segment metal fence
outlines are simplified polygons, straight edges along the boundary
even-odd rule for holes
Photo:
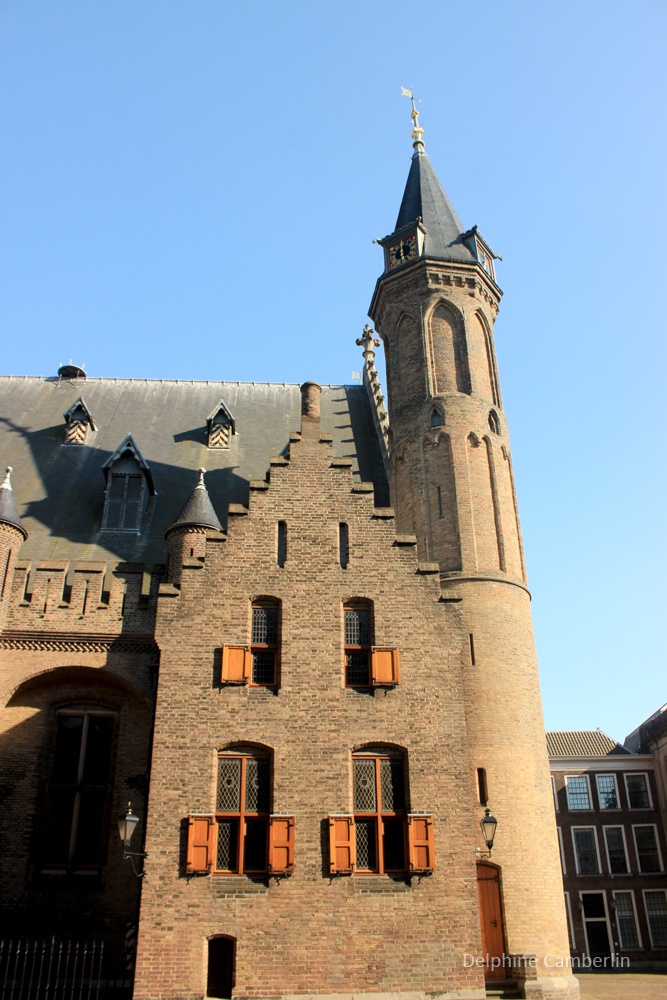
[[[132,993],[132,965],[105,949],[105,942],[69,940],[52,937],[47,940],[0,940],[0,1000],[130,1000]]]

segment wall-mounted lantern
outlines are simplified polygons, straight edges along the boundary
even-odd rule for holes
[[[132,867],[135,875],[140,878],[145,877],[145,872],[137,872],[133,858],[138,857],[144,858],[148,856],[146,852],[131,852],[129,849],[131,844],[131,840],[135,830],[140,821],[138,817],[132,811],[131,802],[128,802],[126,813],[118,818],[119,835],[124,847],[123,859],[131,861]]]

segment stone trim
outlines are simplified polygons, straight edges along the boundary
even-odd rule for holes
[[[153,654],[157,652],[157,644],[152,636],[112,636],[100,634],[83,635],[74,633],[56,633],[13,630],[0,634],[0,648],[20,650],[59,652],[106,653],[111,650],[126,653]]]

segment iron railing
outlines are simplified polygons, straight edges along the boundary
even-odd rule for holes
[[[0,1000],[129,1000],[132,993],[132,964],[122,960],[105,948],[104,942],[59,939],[52,937],[46,940],[24,939],[0,940]]]

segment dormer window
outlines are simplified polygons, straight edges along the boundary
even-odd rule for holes
[[[231,437],[235,432],[235,421],[229,410],[222,400],[207,418],[208,448],[223,449],[229,448]]]
[[[66,422],[66,428],[64,444],[69,445],[81,446],[86,443],[89,426],[93,433],[96,429],[92,416],[82,397],[79,397],[65,413],[64,418]]]
[[[102,530],[140,533],[143,514],[149,497],[155,494],[150,468],[143,458],[130,434],[103,467],[107,480],[106,498],[102,526]]]

